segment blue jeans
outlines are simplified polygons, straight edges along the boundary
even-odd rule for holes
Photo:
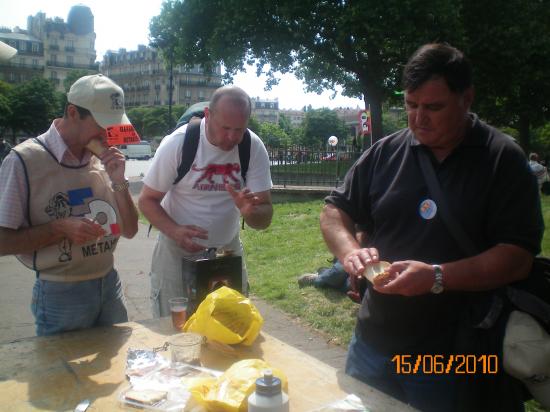
[[[327,269],[322,269],[318,271],[318,276],[313,282],[314,287],[323,288],[330,287],[336,289],[337,289],[344,293],[350,290],[350,282],[348,273],[346,273],[341,263],[337,259],[332,267]]]
[[[31,309],[35,319],[37,336],[51,335],[68,331],[99,326],[105,326],[128,321],[127,311],[124,305],[122,287],[118,274],[114,268],[103,277],[91,280],[74,282],[59,282],[37,279],[34,284]]]
[[[454,410],[456,391],[455,379],[453,375],[439,374],[424,374],[419,371],[417,374],[397,374],[395,365],[388,356],[381,354],[354,334],[349,346],[345,372],[349,375],[368,384],[369,385],[422,411],[446,412]]]

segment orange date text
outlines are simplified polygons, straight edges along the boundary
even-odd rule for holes
[[[396,374],[466,374],[470,375],[477,374],[497,374],[499,365],[498,356],[493,354],[489,355],[479,355],[453,354],[449,355],[425,354],[412,355],[402,354],[397,354],[390,360],[395,366]]]

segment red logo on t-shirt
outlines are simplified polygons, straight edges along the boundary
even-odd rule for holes
[[[196,181],[193,187],[195,189],[213,191],[215,190],[220,191],[225,191],[225,184],[232,184],[236,190],[240,190],[241,184],[238,175],[240,172],[240,165],[237,163],[229,163],[225,164],[210,164],[202,168],[198,168],[195,163],[192,166],[192,170],[198,172],[203,172]],[[222,176],[222,183],[215,180],[215,176]]]

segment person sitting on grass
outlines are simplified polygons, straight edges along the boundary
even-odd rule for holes
[[[356,303],[360,303],[363,294],[360,290],[364,290],[366,284],[359,282],[354,286],[350,277],[339,260],[335,256],[332,260],[333,264],[330,268],[324,267],[319,268],[316,273],[308,273],[301,275],[298,279],[298,284],[300,288],[311,286],[322,289],[327,288],[332,288],[346,294]],[[356,238],[360,244],[366,244],[366,232],[357,227]]]

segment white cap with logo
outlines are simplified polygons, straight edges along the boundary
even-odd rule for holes
[[[96,74],[82,77],[75,82],[71,87],[67,95],[68,102],[80,107],[84,108],[90,111],[94,119],[102,128],[106,129],[111,126],[125,124],[131,124],[125,113],[124,104],[124,93],[121,87],[119,86],[108,77],[101,74]]]

